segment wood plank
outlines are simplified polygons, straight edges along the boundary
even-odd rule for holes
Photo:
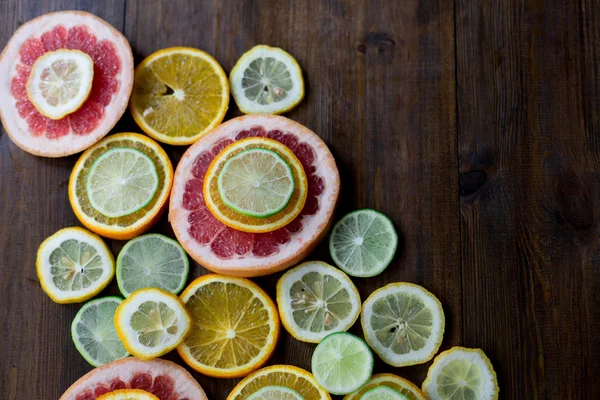
[[[589,2],[535,1],[478,1],[456,0],[457,82],[460,172],[463,291],[463,345],[483,348],[490,357],[499,375],[502,397],[508,399],[568,398],[572,399],[595,398],[600,389],[597,378],[600,347],[597,331],[600,327],[598,301],[598,205],[600,161],[597,144],[599,91],[598,80],[598,7]]]

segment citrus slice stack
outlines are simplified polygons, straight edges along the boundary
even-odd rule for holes
[[[155,52],[140,63],[135,72],[135,81],[130,106],[131,112],[136,122],[148,135],[161,142],[176,145],[189,145],[218,125],[223,120],[229,104],[229,87],[227,78],[222,68],[214,58],[206,53],[197,49],[185,47],[172,47]]]
[[[372,389],[383,386],[391,388],[406,396],[410,400],[426,400],[427,398],[423,392],[415,385],[411,382],[394,374],[384,373],[373,375],[371,378],[364,386],[355,392],[352,393],[345,396],[343,400],[360,400],[366,392]]]
[[[59,157],[77,153],[87,148],[105,136],[121,117],[127,107],[133,84],[133,55],[127,39],[107,22],[91,14],[80,11],[62,11],[43,15],[24,24],[16,31],[0,56],[0,117],[7,133],[14,143],[29,153],[50,157]],[[57,87],[62,87],[60,99],[55,96]],[[89,69],[90,59],[93,63],[93,71]]]
[[[177,167],[170,203],[169,219],[179,241],[191,257],[210,270],[228,275],[241,276],[260,276],[279,271],[297,263],[308,254],[325,235],[329,227],[340,189],[339,174],[333,158],[324,142],[315,134],[302,125],[283,117],[268,115],[250,115],[233,119],[213,129],[210,134],[202,137],[186,151]],[[259,218],[246,216],[225,205],[218,190],[218,173],[225,151],[238,152],[245,150],[243,139],[257,138],[258,147],[276,151],[298,175],[294,176],[295,192],[284,209],[271,217]],[[296,198],[296,191],[303,188],[301,174],[294,158],[298,160],[306,177],[306,199],[298,214],[296,214],[301,194]],[[278,223],[285,220],[283,226],[272,225],[275,217]],[[294,156],[286,157],[288,149]]]
[[[127,239],[137,236],[148,229],[158,220],[166,205],[172,183],[173,172],[171,163],[167,155],[157,143],[145,136],[133,133],[120,133],[106,138],[83,153],[72,171],[69,183],[69,200],[76,215],[83,224],[91,230],[103,236],[115,239]]]

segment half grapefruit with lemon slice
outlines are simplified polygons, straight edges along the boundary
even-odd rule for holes
[[[77,153],[89,147],[108,133],[123,114],[127,106],[133,83],[133,60],[131,48],[126,38],[107,22],[91,14],[80,11],[64,11],[43,15],[21,26],[15,33],[0,56],[0,117],[5,129],[12,141],[27,152],[40,156],[59,157]],[[57,90],[63,93],[59,101],[55,95]],[[93,64],[93,71],[88,70],[90,60]],[[80,72],[75,74],[69,68],[76,68]],[[73,53],[68,54],[64,51],[70,49]]]

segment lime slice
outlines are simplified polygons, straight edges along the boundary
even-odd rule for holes
[[[142,152],[131,148],[114,148],[107,151],[97,159],[90,169],[86,187],[92,207],[107,217],[114,218],[125,216],[133,213],[145,207],[152,200],[158,189],[159,179],[156,167],[152,159]]]
[[[258,113],[277,114],[287,112],[296,106],[304,96],[304,83],[300,66],[290,54],[279,48],[262,45],[257,45],[247,52],[240,58],[232,70],[230,76],[230,85],[235,101],[242,112],[246,114]]]
[[[496,374],[490,361],[483,351],[479,349],[469,349],[461,347],[455,347],[443,352],[438,355],[429,369],[426,379],[423,384],[423,390],[428,397],[433,400],[455,400],[470,399],[493,400],[498,399],[499,391]]]
[[[130,241],[124,246],[118,256],[116,266],[116,277],[119,289],[124,297],[128,297],[137,290],[145,288],[159,288],[175,294],[181,293],[187,280],[189,269],[189,259],[179,243],[165,236],[157,234],[146,234]]]
[[[318,383],[326,390],[332,394],[341,395],[353,392],[365,384],[371,378],[374,360],[371,351],[365,342],[357,336],[343,332],[338,332],[325,337],[315,349],[311,361],[313,374]]]
[[[295,186],[291,168],[275,151],[259,148],[253,148],[242,152],[230,158],[223,167],[218,177],[218,188],[222,201],[230,208],[241,214],[259,218],[265,218],[276,214],[285,208],[294,193]]]
[[[398,367],[419,364],[429,361],[437,352],[442,341],[445,325],[445,319],[441,303],[435,296],[421,286],[409,283],[392,283],[373,292],[364,303],[361,317],[361,321],[366,341],[382,359],[386,363]]]
[[[359,399],[361,400],[409,400],[406,396],[393,389],[386,386],[382,386],[375,388],[368,391]]]
[[[277,284],[277,301],[281,318],[285,327],[296,339],[308,342],[318,343],[326,336],[334,332],[345,331],[351,327],[358,318],[361,308],[360,296],[355,286],[347,275],[338,269],[323,262],[311,261],[302,264],[286,272],[279,280]]]
[[[122,358],[129,356],[129,354],[118,337],[114,323],[114,317],[117,307],[121,304],[122,299],[111,296],[90,301],[83,306],[76,315],[72,323],[71,330],[72,339],[78,351],[92,366],[97,367]]]
[[[247,400],[304,400],[304,398],[297,392],[289,388],[281,386],[266,386],[249,396]]]
[[[397,249],[398,237],[391,221],[383,214],[371,209],[362,209],[348,214],[335,224],[330,236],[329,247],[331,255],[336,265],[349,275],[356,277],[371,277],[380,274],[391,262]]]
[[[179,345],[190,329],[190,317],[183,303],[177,296],[160,289],[153,288],[139,290],[130,295],[117,309],[115,316],[115,323],[118,336],[127,350],[136,357],[142,360],[149,360],[165,354]]]
[[[84,229],[76,227],[61,229],[45,240],[39,247],[36,264],[38,277],[43,290],[57,303],[73,303],[82,302],[93,297],[106,287],[114,275],[114,259],[108,248],[100,237]]]

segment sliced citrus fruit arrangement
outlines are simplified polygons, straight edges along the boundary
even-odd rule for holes
[[[398,236],[391,221],[384,215],[374,210],[364,209],[349,213],[334,225],[330,237],[329,245],[330,253],[336,265],[350,275],[357,277],[370,277],[380,274],[389,264],[392,260],[396,251],[398,242]]]
[[[120,304],[115,314],[115,323],[118,336],[127,350],[139,359],[146,360],[161,356],[178,346],[190,329],[191,322],[189,314],[180,299],[173,294],[160,289],[152,288],[136,291]]]
[[[385,363],[398,367],[419,364],[429,361],[437,352],[442,341],[445,325],[445,318],[441,303],[435,296],[421,286],[409,283],[400,282],[389,284],[373,292],[362,305],[361,323],[367,342]]]
[[[102,395],[96,399],[101,400],[159,400],[158,397],[144,390],[136,389],[121,389]]]
[[[499,389],[496,374],[490,361],[481,349],[471,349],[460,347],[455,347],[443,352],[438,355],[430,367],[422,388],[430,400],[451,400],[466,399],[495,400],[499,398]]]
[[[191,315],[193,325],[191,330],[177,349],[180,355],[187,364],[202,374],[214,377],[242,377],[264,365],[273,353],[278,340],[280,328],[278,314],[274,303],[262,289],[248,279],[213,275],[205,275],[194,280],[184,291],[181,297]]]
[[[200,50],[187,47],[172,47],[155,52],[140,63],[136,69],[134,87],[130,105],[131,112],[136,122],[148,135],[161,142],[176,145],[189,145],[221,123],[227,110],[229,101],[229,86],[227,77],[218,62],[210,55]]]
[[[279,48],[262,45],[258,45],[246,52],[237,62],[230,74],[230,82],[232,93],[237,104],[241,111],[246,114],[262,113],[269,114],[280,114],[288,111],[295,107],[304,98],[304,83],[301,69],[298,63],[290,54]]]
[[[0,117],[7,133],[14,143],[29,153],[50,157],[59,157],[77,153],[89,147],[108,133],[125,111],[133,85],[133,58],[130,45],[123,35],[102,19],[83,11],[65,11],[47,14],[25,23],[16,31],[0,56]],[[60,99],[53,107],[58,80],[52,77],[64,76],[62,87]],[[83,63],[87,65],[86,56],[93,60],[93,81],[87,66],[82,68]],[[77,67],[73,72],[70,67],[64,70],[65,61],[68,65]],[[64,60],[65,50],[71,50],[69,58]],[[89,80],[92,84],[90,89],[85,87]],[[86,54],[72,57],[76,52]],[[77,93],[69,92],[77,86]],[[83,73],[76,79],[77,71]]]
[[[267,386],[254,393],[248,397],[248,400],[303,400],[303,397],[297,392],[289,388],[282,386]]]
[[[385,386],[393,389],[406,396],[410,400],[426,400],[428,399],[419,387],[418,387],[411,382],[394,374],[383,373],[374,375],[371,378],[363,387],[356,391],[345,396],[343,400],[360,400],[366,392],[374,388]]]
[[[281,142],[263,137],[251,137],[233,142],[215,156],[205,174],[203,188],[203,197],[206,205],[215,218],[227,226],[238,231],[253,233],[264,233],[271,232],[284,227],[293,221],[302,211],[305,205],[308,193],[308,181],[303,165],[293,152]],[[223,188],[223,178],[227,179],[228,187],[245,186],[260,196],[256,199],[259,204],[265,201],[265,197],[281,201],[280,205],[271,206],[269,210],[261,216],[257,215],[252,216],[247,214],[257,214],[257,210],[248,210],[249,204],[245,204],[246,212],[240,212],[244,206],[228,200],[228,194],[232,195],[230,188]],[[285,199],[280,197],[260,195],[256,190],[261,186],[255,188],[256,178],[250,183],[251,189],[247,187],[247,181],[254,175],[260,178],[270,172],[274,173],[265,179],[275,180],[282,178],[284,185]],[[262,156],[252,159],[253,151],[261,151],[260,155],[268,154],[266,160]],[[277,171],[268,171],[268,167],[277,165],[283,167]],[[278,164],[262,165],[261,161],[275,161]],[[241,161],[232,165],[231,161]],[[245,172],[234,171],[238,168]]]
[[[100,237],[84,229],[75,227],[61,229],[48,238],[39,246],[36,263],[37,273],[42,288],[54,302],[63,304],[83,302],[93,297],[105,288],[110,282],[114,275],[114,259],[109,249]]]
[[[116,267],[116,277],[119,289],[123,297],[128,297],[137,290],[147,288],[159,288],[175,294],[180,293],[185,286],[189,271],[189,261],[185,252],[177,242],[165,236],[158,234],[147,234],[131,240],[123,247],[117,258]]]
[[[143,135],[132,133],[122,133],[109,136],[84,152],[77,162],[71,174],[69,184],[69,199],[74,212],[80,221],[89,229],[103,236],[115,239],[128,239],[137,236],[150,228],[158,219],[165,209],[172,183],[173,171],[171,163],[166,153],[156,142]]]
[[[275,365],[263,368],[249,375],[237,384],[226,400],[245,400],[255,393],[266,387],[273,386],[284,386],[293,390],[298,393],[306,400],[331,400],[330,396],[316,381],[313,375],[303,369],[289,365]]]
[[[121,304],[122,299],[114,296],[111,296],[93,300],[85,304],[77,313],[72,323],[71,330],[72,339],[79,353],[92,365],[96,367],[114,361],[127,357],[129,354],[118,337],[114,322],[114,317],[117,307]]]
[[[295,338],[302,341],[317,343],[330,333],[344,331],[350,328],[358,318],[361,308],[360,296],[356,287],[345,273],[323,262],[315,261],[308,261],[286,272],[279,280],[277,284],[277,302],[282,322],[287,331]]]
[[[397,391],[386,386],[382,386],[375,388],[371,389],[364,394],[360,399],[363,400],[409,400],[406,396]]]
[[[309,253],[326,234],[338,199],[340,184],[339,174],[333,158],[325,143],[314,133],[298,123],[281,116],[263,115],[250,115],[233,119],[217,127],[208,135],[201,138],[188,149],[178,164],[170,202],[169,219],[179,241],[191,257],[210,270],[228,275],[245,276],[260,276],[282,270],[297,263]],[[226,147],[249,137],[260,137],[277,141],[292,151],[301,164],[307,177],[307,195],[305,203],[298,216],[282,227],[271,232],[261,233],[246,232],[228,226],[214,216],[203,193],[205,176],[212,162]],[[286,208],[294,202],[293,197]],[[270,218],[259,218],[264,222]],[[297,188],[302,185],[295,181]],[[292,167],[290,160],[285,160]]]
[[[88,97],[91,92],[94,70],[92,57],[81,51],[62,49],[46,53],[37,59],[33,66],[27,82],[27,96],[36,109],[44,116],[54,120],[60,119],[80,108]]]
[[[158,359],[147,361],[142,361],[132,357],[121,359],[94,369],[75,382],[60,398],[60,400],[93,400],[104,394],[124,389],[140,389],[151,393],[161,400],[206,400],[207,398],[202,388],[192,376],[182,367],[170,361]]]
[[[312,373],[319,384],[330,393],[340,395],[352,392],[360,388],[371,378],[374,362],[373,354],[367,344],[357,336],[344,332],[338,332],[326,336],[319,344],[313,352],[311,363]]]

